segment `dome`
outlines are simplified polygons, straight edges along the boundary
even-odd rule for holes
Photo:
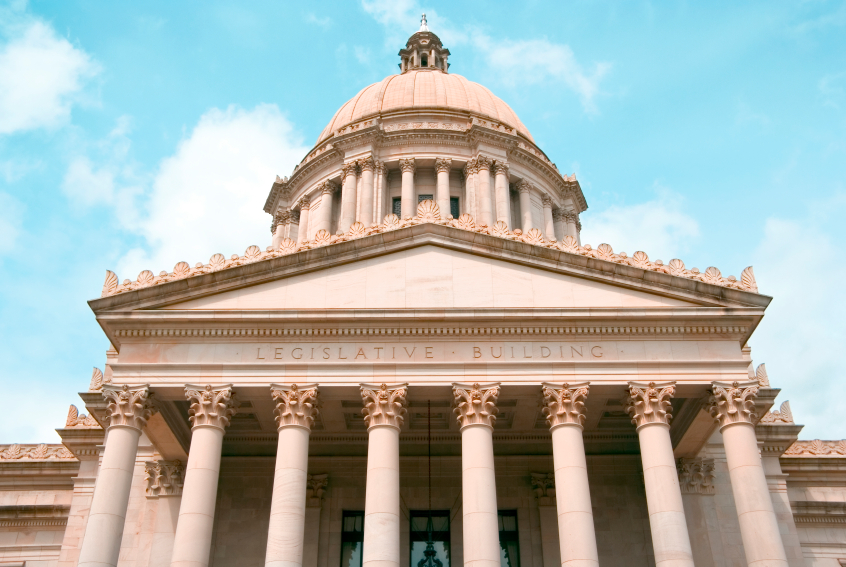
[[[404,111],[441,110],[462,112],[473,116],[484,117],[514,128],[518,133],[533,142],[532,136],[511,108],[487,88],[462,76],[443,72],[437,69],[416,69],[388,77],[365,88],[341,107],[320,135],[317,145],[329,138],[340,128],[368,117],[379,116]]]

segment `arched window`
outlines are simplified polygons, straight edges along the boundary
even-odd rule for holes
[[[427,55],[422,55],[421,58],[421,66],[424,67],[428,67],[428,59]]]

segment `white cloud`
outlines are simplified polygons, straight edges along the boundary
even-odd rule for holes
[[[106,169],[95,169],[88,157],[82,156],[74,159],[71,163],[64,177],[62,184],[62,190],[69,199],[84,206],[89,206],[101,204],[109,204],[113,201],[114,189],[114,181],[113,174]]]
[[[25,210],[25,206],[18,200],[14,197],[4,192],[0,192],[0,254],[4,254],[9,252],[14,249],[17,239],[20,234],[23,221],[23,214]]]
[[[88,54],[57,35],[49,25],[37,20],[31,20],[17,25],[5,25],[0,31],[6,32],[7,40],[0,45],[0,135],[41,128],[53,128],[61,125],[69,119],[72,105],[79,100],[87,81],[99,72],[99,67]],[[3,16],[10,16],[12,12],[4,11]]]
[[[314,13],[308,13],[305,18],[307,22],[312,23],[316,25],[325,29],[328,29],[333,23],[331,18],[327,16],[321,17],[316,16]]]
[[[602,243],[609,243],[616,252],[624,251],[630,254],[642,249],[653,260],[662,259],[665,263],[674,258],[678,258],[699,235],[699,225],[695,219],[683,211],[681,198],[665,190],[661,190],[657,199],[633,205],[613,205],[601,211],[582,215],[583,229],[581,235],[583,243],[597,246]]]
[[[760,292],[774,297],[763,320],[750,341],[755,364],[765,361],[772,386],[783,389],[778,402],[790,400],[796,422],[805,425],[801,438],[843,439],[846,435],[842,417],[846,409],[846,388],[843,381],[842,350],[846,340],[846,304],[842,300],[844,282],[846,278],[846,265],[839,261],[840,249],[821,226],[819,218],[812,216],[804,219],[788,219],[770,218],[766,223],[764,237],[755,254],[755,272]],[[842,217],[844,204],[829,203],[830,212]]]
[[[249,245],[256,244],[263,248],[271,243],[270,218],[262,209],[268,191],[277,174],[290,172],[308,150],[293,126],[275,105],[260,105],[248,111],[233,106],[225,110],[213,109],[203,115],[190,135],[181,142],[175,154],[163,161],[148,193],[143,196],[140,218],[126,226],[146,239],[146,246],[129,251],[119,262],[118,273],[121,279],[134,279],[142,269],[171,271],[176,262],[184,260],[193,265],[198,261],[207,262],[213,253],[220,252],[227,256],[236,253],[242,254]],[[134,207],[131,199],[117,208]]]

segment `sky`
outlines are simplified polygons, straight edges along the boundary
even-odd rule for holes
[[[133,280],[142,269],[171,270],[176,261],[207,262],[212,253],[241,254],[251,244],[270,244],[270,217],[261,210],[275,176],[289,176],[337,109],[364,87],[397,72],[397,52],[418,26],[421,11],[450,52],[451,71],[487,86],[510,105],[560,171],[577,175],[590,208],[582,216],[582,243],[608,243],[617,251],[645,250],[652,259],[681,258],[689,268],[715,266],[728,276],[753,265],[761,293],[775,297],[750,342],[755,365],[765,363],[772,385],[782,389],[776,405],[788,399],[804,439],[846,439],[846,376],[839,362],[846,345],[845,264],[839,255],[846,243],[846,2],[811,0],[800,2],[537,2],[374,0],[338,2],[192,2],[0,1],[0,380],[5,408],[0,425],[0,443],[56,442],[70,403],[81,405],[77,392],[86,390],[94,365],[102,369],[108,344],[85,301],[99,296],[107,268]]]

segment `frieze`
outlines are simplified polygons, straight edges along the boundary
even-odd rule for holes
[[[788,457],[846,457],[846,440],[828,441],[816,440],[810,441],[796,441],[785,451],[784,456]]]
[[[12,444],[8,445],[0,445],[0,461],[7,460],[16,460],[20,461],[37,460],[65,460],[69,461],[76,460],[74,456],[67,448],[62,445],[32,444]]]
[[[534,228],[525,233],[520,229],[510,230],[505,222],[499,220],[492,226],[477,224],[471,215],[465,213],[456,220],[450,216],[443,218],[435,201],[426,200],[417,205],[417,217],[402,219],[392,214],[386,216],[381,224],[368,227],[359,222],[354,223],[346,234],[331,235],[326,229],[318,231],[313,240],[298,243],[288,238],[281,241],[277,247],[270,246],[263,251],[256,245],[248,247],[243,256],[233,255],[228,259],[219,253],[212,256],[208,264],[197,263],[193,268],[185,261],[177,263],[172,274],[162,270],[157,277],[149,270],[142,271],[134,282],[128,279],[120,283],[116,274],[111,271],[107,272],[101,295],[104,297],[174,281],[317,248],[426,223],[445,225],[462,230],[525,243],[534,246],[559,250],[563,252],[698,281],[710,284],[755,293],[759,293],[751,265],[742,271],[740,281],[733,276],[724,277],[716,267],[710,267],[702,273],[696,268],[688,269],[681,259],[673,259],[666,265],[660,260],[651,261],[645,252],[637,251],[630,257],[624,252],[615,253],[610,245],[602,243],[595,250],[589,245],[581,245],[571,236],[566,236],[560,241],[550,240],[539,229]]]

